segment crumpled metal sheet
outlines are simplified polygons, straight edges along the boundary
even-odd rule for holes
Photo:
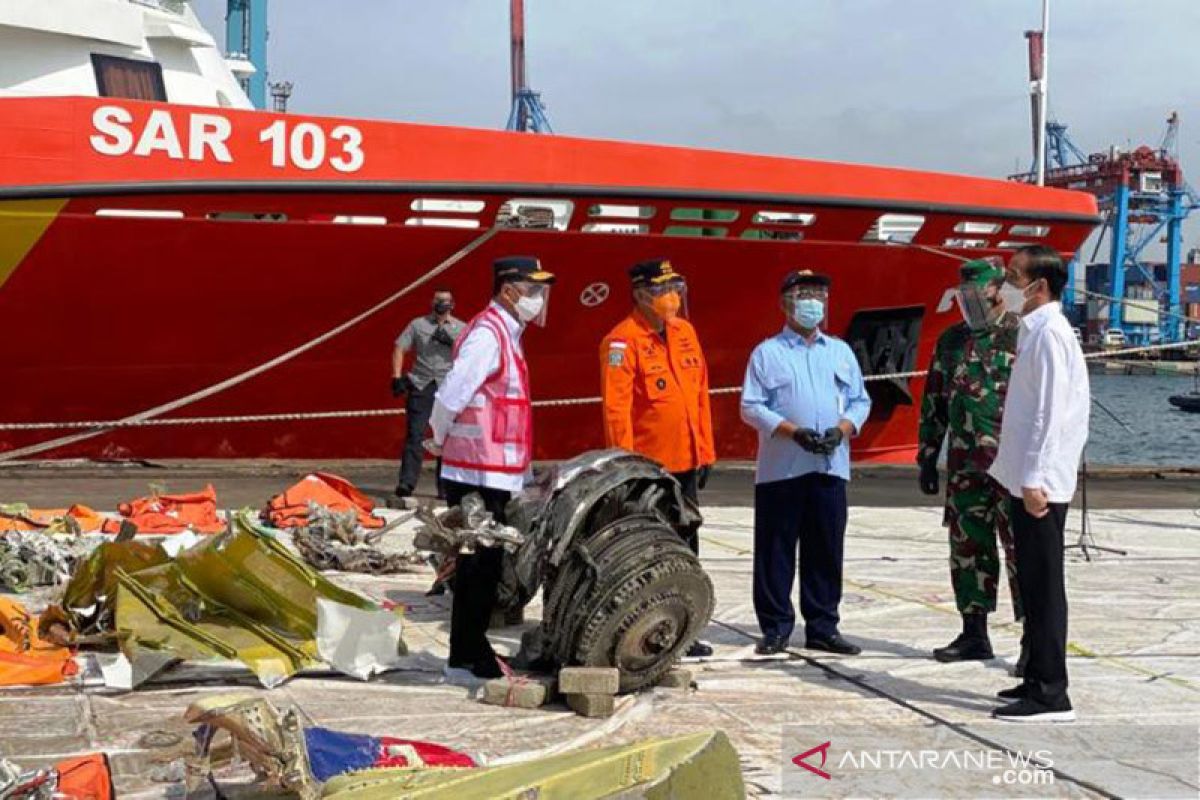
[[[364,675],[394,665],[407,651],[401,639],[398,615],[322,577],[257,524],[249,512],[236,515],[229,529],[171,557],[159,546],[133,541],[107,544],[83,565],[68,588],[65,607],[77,630],[115,630],[122,651],[134,667],[132,674],[148,674],[136,665],[147,660],[160,663],[164,654],[185,660],[234,659],[246,664],[266,687],[276,686],[302,668],[327,663],[322,654],[319,602],[355,613],[356,626],[345,634],[362,636],[363,649],[345,640],[324,649],[334,654],[331,666],[348,666],[349,674]]]
[[[568,797],[579,800],[616,797],[654,799],[702,797],[711,800],[739,800],[746,796],[738,754],[722,731],[710,731],[668,738],[649,739],[600,749],[580,751],[519,763],[468,770],[377,769],[336,777],[324,785],[322,797],[332,800],[388,800],[401,796],[415,800],[488,800],[499,797]]]

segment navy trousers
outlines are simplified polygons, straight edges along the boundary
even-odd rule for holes
[[[755,486],[755,529],[753,599],[760,628],[764,636],[791,637],[796,616],[790,595],[797,572],[797,555],[799,551],[800,605],[807,639],[827,639],[838,633],[845,531],[847,520],[846,480],[835,476],[812,473],[794,478],[759,484]]]

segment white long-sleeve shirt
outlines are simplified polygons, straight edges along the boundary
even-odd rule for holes
[[[1080,345],[1059,304],[1055,302],[1043,305],[1022,318],[1015,360],[1004,406],[998,453],[988,473],[1011,494],[1020,498],[1023,488],[1044,490],[1050,502],[1069,503],[1075,492],[1078,467],[1087,440],[1090,414],[1090,391],[1088,374]]]
[[[434,441],[439,446],[443,445],[447,434],[458,415],[463,411],[490,375],[500,368],[501,350],[496,335],[485,326],[476,326],[464,339],[451,368],[437,390],[430,421]],[[444,479],[466,484],[516,492],[521,491],[529,474],[515,474],[467,469],[443,464],[441,474]],[[492,304],[507,327],[518,355],[522,353],[521,336],[525,326],[493,300]]]

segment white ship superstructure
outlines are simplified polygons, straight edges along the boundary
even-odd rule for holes
[[[106,96],[204,106],[248,109],[252,107],[237,78],[255,69],[244,57],[226,58],[221,47],[200,23],[190,3],[179,0],[0,0],[0,96]]]

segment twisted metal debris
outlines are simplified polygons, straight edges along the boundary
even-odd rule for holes
[[[319,570],[332,570],[373,574],[385,574],[420,571],[425,562],[417,552],[387,552],[374,546],[385,534],[413,518],[411,514],[400,517],[381,528],[370,530],[360,527],[355,510],[339,512],[310,501],[308,505],[308,525],[294,530],[292,534],[294,544],[308,563]]]

